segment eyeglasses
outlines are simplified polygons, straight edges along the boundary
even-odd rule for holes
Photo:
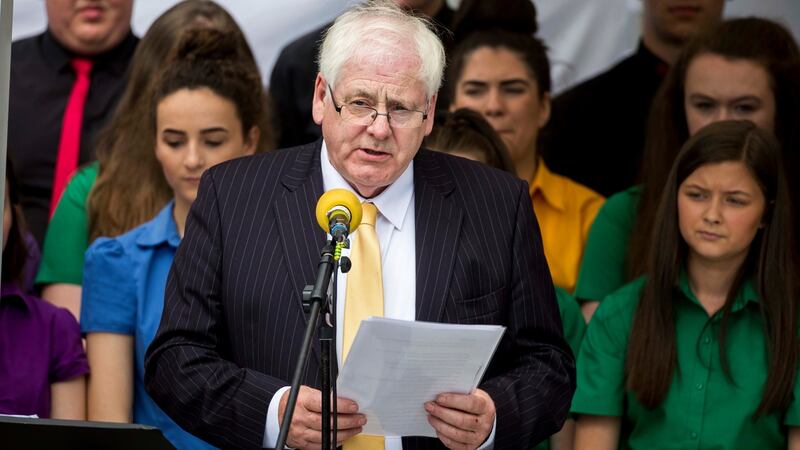
[[[375,121],[378,116],[386,116],[390,126],[397,128],[416,128],[421,126],[423,122],[428,116],[426,112],[415,110],[406,109],[399,106],[385,113],[381,113],[375,108],[354,102],[338,105],[333,96],[332,90],[329,84],[328,88],[334,108],[344,121],[354,125],[365,126],[369,126]]]

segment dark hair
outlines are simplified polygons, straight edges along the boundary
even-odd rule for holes
[[[214,29],[234,37],[243,64],[248,66],[253,73],[258,73],[258,67],[243,33],[229,13],[215,2],[207,0],[188,0],[176,4],[155,20],[138,45],[131,62],[125,90],[114,114],[98,137],[96,152],[100,168],[98,176],[87,201],[88,210],[90,242],[100,236],[116,236],[129,230],[153,217],[173,196],[157,161],[143,157],[154,151],[156,133],[149,116],[150,100],[148,96],[152,83],[186,32],[193,29]],[[260,138],[258,150],[273,148],[267,125],[268,119],[266,111],[259,120]],[[251,94],[257,96],[259,91]]]
[[[245,138],[252,127],[257,126],[264,108],[263,97],[263,89],[259,73],[247,65],[242,63],[244,57],[234,36],[212,29],[195,29],[187,31],[176,48],[167,66],[153,83],[150,99],[150,119],[155,130],[156,107],[162,99],[181,89],[191,89],[208,88],[216,94],[229,100],[234,104]]]
[[[476,152],[481,154],[485,158],[487,165],[515,174],[514,167],[504,143],[490,125],[480,113],[466,108],[461,108],[453,112],[436,112],[434,125],[432,131],[424,140],[424,145],[430,149],[450,153],[455,151]]]
[[[789,32],[782,26],[769,20],[754,18],[742,18],[722,22],[697,36],[689,43],[671,69],[654,100],[648,121],[645,149],[640,177],[644,185],[643,195],[639,205],[637,219],[631,239],[627,260],[627,271],[629,280],[642,273],[649,246],[649,231],[653,228],[656,210],[668,172],[681,146],[689,137],[684,101],[686,74],[691,63],[698,55],[711,53],[732,59],[753,61],[763,66],[769,74],[771,86],[776,102],[776,119],[775,134],[783,146],[785,162],[800,171],[800,160],[796,155],[800,149],[800,83],[800,50]],[[795,181],[790,180],[794,185],[790,191],[795,192],[800,185]],[[792,203],[796,206],[800,199],[794,198]]]
[[[763,226],[751,242],[745,262],[739,268],[722,310],[719,345],[723,371],[730,378],[726,350],[727,325],[734,299],[746,280],[754,279],[765,330],[768,359],[768,372],[761,403],[755,416],[786,408],[791,400],[798,358],[797,323],[797,302],[798,298],[797,263],[791,250],[794,237],[786,179],[783,170],[780,145],[772,135],[748,121],[725,121],[712,124],[697,132],[684,146],[671,168],[661,198],[650,237],[652,243],[648,251],[646,279],[633,321],[625,364],[626,388],[635,393],[639,402],[649,408],[654,408],[664,400],[677,368],[677,361],[674,298],[681,268],[685,264],[688,248],[680,233],[677,206],[679,185],[701,166],[728,161],[740,161],[746,166],[759,185],[766,199]]]
[[[449,94],[449,98],[454,99],[458,81],[461,77],[467,59],[474,51],[484,47],[506,49],[518,55],[527,68],[532,79],[536,81],[540,98],[551,91],[550,63],[547,54],[547,48],[541,40],[529,34],[496,29],[486,29],[472,32],[457,46],[453,53],[447,74]]]
[[[25,268],[29,253],[25,237],[27,228],[26,227],[21,207],[21,201],[19,197],[19,188],[13,165],[11,159],[7,157],[6,162],[6,183],[12,218],[12,223],[8,235],[8,240],[3,250],[2,263],[2,281],[6,282],[9,281],[17,282],[20,287],[24,287],[25,283],[24,277]]]
[[[531,0],[462,0],[452,22],[452,29],[456,42],[460,42],[472,32],[484,29],[498,29],[531,35],[535,35],[538,31],[538,24],[536,7]]]

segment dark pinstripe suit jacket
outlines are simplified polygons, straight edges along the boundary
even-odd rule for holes
[[[234,448],[260,448],[269,400],[280,387],[288,385],[307,321],[301,309],[301,289],[313,280],[325,235],[315,222],[314,207],[323,191],[318,143],[232,161],[207,170],[187,220],[186,233],[170,271],[161,326],[147,354],[145,382],[150,395],[183,428],[218,446]],[[456,323],[503,324],[506,332],[480,387],[492,396],[497,408],[496,448],[526,449],[558,430],[567,413],[574,388],[574,360],[563,338],[557,306],[526,184],[504,173],[461,158],[423,150],[416,154],[414,178],[416,226],[416,319]],[[318,365],[319,349],[315,348],[302,383],[319,388]],[[440,441],[426,438],[404,438],[404,449],[442,448]]]

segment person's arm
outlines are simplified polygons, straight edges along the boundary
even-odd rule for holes
[[[134,371],[134,336],[112,333],[99,332],[87,334],[87,353],[91,372],[89,380],[87,401],[88,419],[94,421],[132,423]]]
[[[83,346],[77,321],[67,310],[59,309],[55,313],[50,324],[51,328],[49,332],[51,349],[49,373],[51,396],[51,403],[50,418],[63,419],[86,420],[86,375],[89,371],[86,355]]]
[[[550,439],[550,450],[573,450],[575,443],[575,420],[572,418],[568,418],[561,430],[555,434]]]
[[[66,283],[55,283],[47,285],[43,288],[41,297],[45,300],[59,307],[64,308],[71,312],[76,319],[80,318],[81,295],[82,291],[81,285],[70,284]]]
[[[616,450],[618,447],[621,424],[621,420],[619,417],[588,415],[580,415],[576,423],[575,430],[575,450]]]
[[[82,375],[69,380],[57,382],[51,384],[51,406],[50,417],[54,419],[81,420],[86,420],[86,377]]]
[[[790,426],[788,429],[788,450],[800,450],[800,427]]]
[[[97,165],[93,164],[78,171],[68,185],[51,218],[45,237],[42,253],[42,259],[35,282],[43,287],[41,297],[54,305],[67,309],[78,319],[80,318],[81,290],[84,262],[84,255],[88,247],[88,222],[86,206],[87,197],[96,177]]]

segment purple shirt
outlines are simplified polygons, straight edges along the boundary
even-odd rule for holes
[[[40,417],[49,417],[51,406],[51,384],[87,374],[89,370],[88,363],[81,341],[79,325],[69,311],[52,305],[43,300],[23,293],[15,283],[3,282],[0,286],[0,413],[28,415],[36,414]]]

